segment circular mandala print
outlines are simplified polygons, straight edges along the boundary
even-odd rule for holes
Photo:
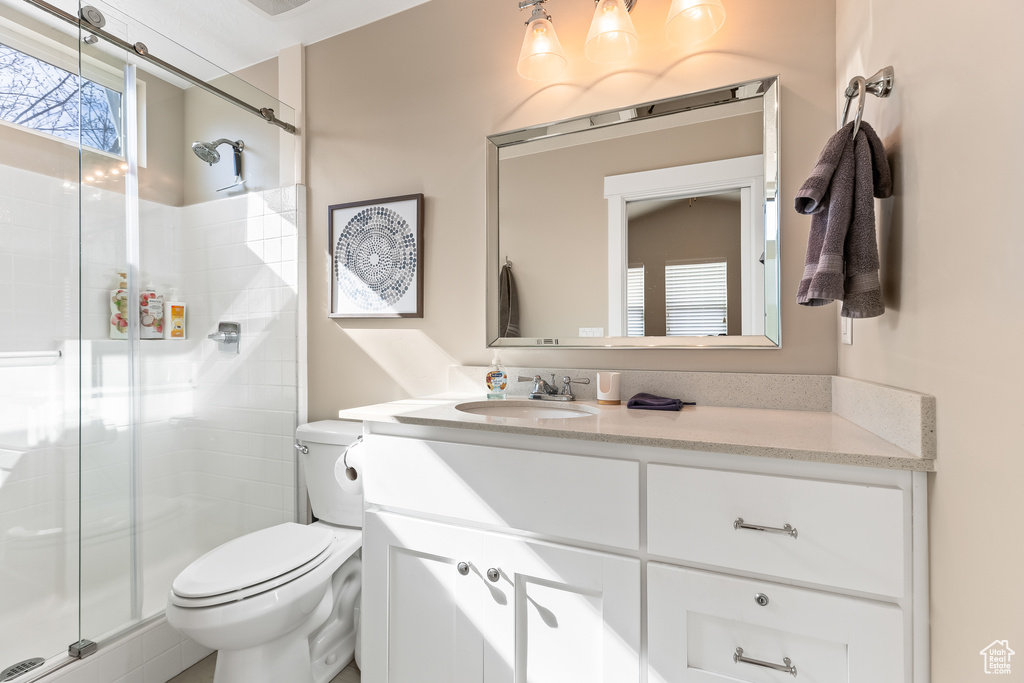
[[[334,266],[340,292],[354,305],[364,311],[378,311],[390,308],[399,302],[409,289],[416,275],[417,263],[415,236],[408,222],[392,209],[378,206],[360,210],[339,233],[334,250]]]

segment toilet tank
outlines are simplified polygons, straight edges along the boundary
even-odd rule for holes
[[[299,451],[312,511],[316,518],[332,524],[361,528],[363,502],[361,472],[359,480],[351,481],[345,477],[342,460],[346,447],[355,442],[362,433],[362,423],[326,420],[299,426],[296,431],[296,440],[299,445],[305,446],[308,452]],[[350,452],[348,462],[352,466],[358,447]]]

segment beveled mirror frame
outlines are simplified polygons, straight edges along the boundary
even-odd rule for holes
[[[489,136],[486,142],[486,320],[487,346],[502,348],[747,348],[773,349],[781,347],[781,307],[779,297],[781,251],[779,247],[779,84],[777,75],[680,96],[538,125]],[[765,273],[765,335],[642,337],[567,337],[557,338],[535,337],[499,337],[499,273],[500,269],[498,212],[499,168],[499,150],[504,147],[581,131],[620,126],[657,117],[679,116],[684,119],[686,112],[761,98],[764,119],[763,132],[765,237],[767,250],[770,246],[769,234],[774,236],[775,256],[767,255]],[[775,292],[769,291],[769,282],[774,278]],[[767,311],[774,311],[774,316],[768,316]]]

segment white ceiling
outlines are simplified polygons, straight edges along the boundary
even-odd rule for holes
[[[129,37],[135,34],[145,37],[148,32],[130,28],[136,21],[172,40],[223,69],[231,72],[275,57],[281,49],[300,43],[307,45],[373,22],[423,3],[429,0],[312,0],[298,8],[272,17],[243,0],[99,0],[94,4],[105,13],[111,8],[131,18],[126,24]],[[117,17],[110,17],[111,23],[121,23]],[[150,46],[153,54],[159,57],[154,46]],[[173,55],[168,61],[174,63]]]

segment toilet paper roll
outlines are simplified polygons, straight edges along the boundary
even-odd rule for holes
[[[344,456],[338,460],[335,466],[335,478],[342,490],[349,494],[359,496],[363,495],[363,480],[362,476],[363,454],[364,445],[360,439],[349,446]],[[354,472],[356,478],[352,479],[349,475]]]
[[[620,385],[621,373],[615,372],[597,372],[597,398],[599,404],[610,405],[617,405],[621,403],[620,394]]]

